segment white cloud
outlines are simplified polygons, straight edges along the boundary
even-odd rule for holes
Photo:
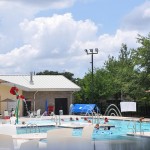
[[[148,22],[149,14],[149,9],[145,4],[137,8],[131,13],[127,16],[124,22],[124,27],[118,29],[114,35],[106,34],[98,35],[98,31],[99,25],[97,25],[89,19],[90,20],[75,20],[70,12],[62,15],[55,14],[50,17],[36,17],[35,19],[35,14],[41,10],[53,7],[56,1],[51,1],[45,0],[45,1],[40,8],[41,1],[37,1],[37,3],[32,5],[28,5],[29,1],[16,1],[15,3],[11,3],[7,6],[4,2],[0,2],[0,46],[1,50],[0,59],[0,74],[24,73],[28,73],[31,71],[35,71],[37,72],[45,70],[64,71],[69,71],[75,74],[76,77],[82,77],[88,70],[91,66],[91,56],[85,53],[84,49],[97,48],[99,49],[99,54],[94,55],[94,67],[101,67],[109,55],[117,56],[120,49],[122,43],[126,43],[130,49],[137,46],[136,39],[138,33],[142,33],[142,29],[144,25],[144,23],[140,25],[135,24],[137,13],[138,15],[140,11],[140,22],[142,19]],[[71,6],[75,1],[63,0],[56,0],[59,8]],[[31,3],[34,1],[32,0],[30,1]],[[145,28],[149,29],[148,26]],[[62,2],[64,3],[62,7]]]
[[[138,30],[140,32],[149,32],[150,26],[150,1],[147,1],[141,5],[137,7],[127,15],[124,19],[122,27],[127,30]]]
[[[45,18],[36,18],[36,19],[32,21],[26,20],[20,24],[24,37],[24,41],[29,44],[29,43],[34,47],[35,47],[40,50],[39,55],[39,57],[45,58],[47,57],[56,59],[62,57],[69,57],[72,55],[80,55],[80,44],[78,43],[83,43],[87,41],[88,40],[95,40],[96,36],[97,28],[94,23],[88,20],[84,21],[76,21],[73,19],[71,14],[65,14],[63,15],[55,15],[51,17]]]

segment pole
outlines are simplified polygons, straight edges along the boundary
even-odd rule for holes
[[[91,74],[91,101],[89,102],[93,103],[94,97],[94,84],[93,71],[93,67],[94,69],[93,64],[93,54],[98,54],[98,48],[95,48],[95,52],[93,49],[89,49],[89,52],[86,48],[85,51],[85,52],[88,54],[86,55],[91,54],[91,69],[92,67]]]
[[[91,61],[92,69],[92,75],[91,88],[91,103],[93,103],[94,95],[94,87],[93,74],[93,52],[91,55],[92,63]]]

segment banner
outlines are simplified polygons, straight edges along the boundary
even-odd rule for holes
[[[136,112],[136,102],[120,102],[121,112]]]

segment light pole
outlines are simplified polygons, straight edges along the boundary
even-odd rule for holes
[[[98,48],[93,49],[95,50],[91,49],[88,50],[86,48],[85,51],[87,54],[88,56],[90,53],[91,57],[91,65],[92,69],[91,80],[91,103],[93,103],[94,93],[94,87],[93,74],[93,56],[94,54],[98,54]]]

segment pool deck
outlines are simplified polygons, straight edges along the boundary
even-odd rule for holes
[[[78,122],[74,121],[73,121],[70,123],[63,121],[62,120],[60,124],[58,121],[56,125],[56,122],[51,122],[43,124],[36,124],[39,126],[48,126],[46,125],[62,127],[67,128],[82,128],[88,125],[91,125],[92,123],[85,122],[83,123]],[[112,116],[103,116],[99,116],[99,119],[104,119],[106,117],[109,119],[117,120],[132,121],[139,121],[139,118],[129,117]],[[26,136],[24,133],[24,137],[23,135],[14,135],[13,138],[23,139],[23,137],[26,138],[30,138],[32,137],[41,139],[46,137],[45,134],[41,133],[37,133],[39,134],[32,134],[32,136],[27,134]],[[34,118],[20,117],[19,120],[21,122],[27,122],[31,120],[51,120],[55,117],[51,116],[43,116],[39,118]],[[146,137],[150,138],[150,132],[142,132],[130,133],[132,132],[126,134],[129,136]],[[69,115],[61,115],[61,119],[69,119],[71,116],[75,121],[75,118],[79,118],[80,119],[86,117],[90,119],[92,118],[90,117],[97,118],[96,116],[85,116]],[[116,127],[109,124],[104,124],[101,120],[100,127],[106,127],[110,126],[111,127]],[[28,125],[26,124],[18,124],[15,126],[20,127],[25,127]],[[144,122],[150,122],[150,119],[145,117]],[[95,121],[93,124],[96,124]],[[5,122],[9,122],[8,120]]]
[[[128,136],[132,136],[141,137],[150,138],[150,132],[137,132],[135,133],[127,133]]]
[[[32,133],[28,134],[20,134],[12,135],[13,140],[14,139],[21,140],[34,140],[32,139],[40,140],[48,138],[47,137],[47,133]]]

